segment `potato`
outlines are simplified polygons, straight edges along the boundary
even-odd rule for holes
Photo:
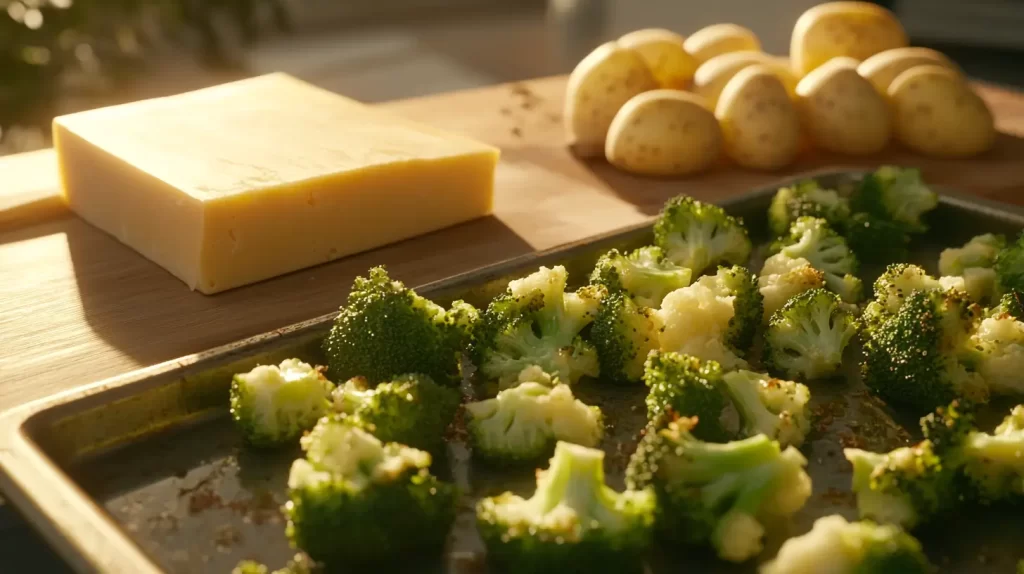
[[[803,78],[797,86],[797,106],[803,128],[815,146],[822,149],[850,155],[864,155],[879,152],[885,147],[890,138],[892,130],[892,117],[887,103],[868,81],[856,72],[858,62],[851,58],[834,58]]]
[[[908,38],[901,24],[889,10],[870,2],[831,2],[815,6],[804,12],[796,22],[791,39],[790,52],[794,71],[802,77],[833,58],[845,56],[863,60],[882,51],[908,46]]]
[[[564,111],[564,126],[569,143],[576,153],[585,156],[598,156],[602,154],[608,128],[619,109],[632,97],[645,91],[657,88],[657,83],[639,54],[632,50],[621,47],[615,42],[608,42],[598,47],[579,63],[569,76]]]
[[[629,33],[619,38],[618,43],[622,47],[633,50],[643,58],[661,88],[683,89],[688,86],[697,67],[697,61],[682,48],[685,38],[680,35],[665,29],[644,29]]]
[[[944,66],[928,65],[912,68],[900,74],[889,87],[888,94],[895,113],[895,131],[897,139],[906,146],[921,153],[935,157],[952,158],[975,156],[991,148],[995,141],[996,134],[993,115],[983,100],[973,91],[960,74]]]
[[[723,89],[733,76],[741,70],[751,65],[766,65],[779,77],[790,96],[795,98],[795,88],[798,81],[789,68],[776,57],[757,51],[738,51],[720,55],[710,59],[699,67],[694,76],[693,91],[707,100],[714,110]]]
[[[659,89],[637,95],[626,103],[616,115],[609,130],[605,151],[608,161],[616,167],[636,174],[674,176],[693,174],[709,168],[721,156],[722,138],[718,122],[704,101],[696,95],[684,91]]]
[[[714,57],[728,52],[745,51],[761,51],[760,41],[752,31],[744,27],[734,24],[715,24],[701,29],[687,38],[684,44],[685,50],[690,54],[701,64]]]
[[[882,95],[887,94],[888,89],[894,79],[903,72],[914,67],[924,65],[940,65],[962,74],[959,67],[943,54],[932,49],[920,47],[906,47],[888,50],[878,53],[863,61],[858,67],[858,73],[869,80]]]
[[[715,111],[715,116],[719,121],[723,137],[725,153],[738,165],[749,168],[771,170],[789,165],[796,157],[801,149],[802,139],[799,115],[784,86],[771,67],[763,65],[753,65],[740,70],[728,83],[722,92]]]

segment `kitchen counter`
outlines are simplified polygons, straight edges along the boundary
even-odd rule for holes
[[[666,199],[681,192],[711,201],[769,184],[795,174],[828,168],[867,167],[890,163],[919,166],[930,183],[1024,205],[1024,95],[982,84],[978,89],[995,112],[1002,135],[995,149],[982,157],[960,161],[927,159],[894,147],[875,157],[853,159],[813,153],[782,172],[764,173],[726,167],[686,180],[638,178],[615,170],[602,161],[580,161],[563,146],[561,115],[565,77],[554,77],[382,104],[393,112],[465,134],[500,147],[503,155],[496,176],[495,215],[353,257],[213,296],[193,292],[161,268],[69,213],[59,200],[52,151],[0,158],[0,409],[243,338],[333,311],[341,304],[353,277],[374,265],[385,263],[396,277],[414,286],[533,251],[546,249],[651,219]]]

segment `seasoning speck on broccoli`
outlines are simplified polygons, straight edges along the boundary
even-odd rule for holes
[[[604,451],[559,441],[547,469],[538,471],[536,489],[532,496],[525,499],[510,492],[481,500],[477,507],[477,524],[487,550],[488,562],[500,571],[522,573],[597,572],[642,573],[642,560],[651,543],[655,506],[654,494],[650,489],[615,491],[605,484]]]
[[[441,552],[455,517],[456,491],[452,485],[438,480],[428,470],[432,461],[429,453],[396,443],[384,443],[364,430],[349,423],[344,415],[333,415],[322,419],[301,441],[306,456],[293,462],[288,479],[288,501],[284,509],[287,520],[286,533],[292,544],[331,569],[345,568],[391,562],[419,552]]]

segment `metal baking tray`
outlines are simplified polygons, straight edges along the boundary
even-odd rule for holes
[[[285,500],[286,474],[298,448],[272,454],[249,452],[242,445],[228,418],[228,391],[231,374],[293,356],[321,364],[319,343],[333,320],[329,315],[84,387],[24,406],[0,415],[0,487],[9,500],[76,571],[84,572],[144,573],[228,573],[240,559],[255,559],[280,568],[294,553],[285,539],[280,507]],[[804,447],[815,494],[790,524],[770,529],[764,556],[770,556],[785,537],[806,531],[814,519],[833,512],[856,518],[848,465],[840,452],[845,445],[887,450],[915,439],[916,421],[900,418],[868,394],[857,378],[852,356],[847,381],[813,385],[814,431]],[[946,572],[1011,572],[1024,554],[1024,520],[1004,512],[981,510],[962,513],[918,534],[935,563]],[[637,247],[651,241],[650,227],[646,224],[541,253],[521,257],[417,288],[420,293],[443,304],[460,297],[482,307],[513,279],[544,265],[565,264],[576,283],[584,280],[597,257],[608,249]],[[534,470],[496,472],[473,464],[464,445],[452,443],[440,474],[460,485],[466,493],[444,557],[409,561],[423,566],[408,571],[441,572],[484,572],[486,568],[474,526],[473,505],[476,499],[508,489],[530,494]],[[1015,207],[941,191],[941,204],[930,216],[930,233],[914,243],[911,260],[934,272],[939,251],[985,231],[1016,235],[1024,226],[1024,212]],[[576,392],[586,402],[601,406],[611,427],[605,446],[610,483],[621,488],[623,469],[644,421],[643,387],[615,387],[584,381]],[[704,550],[682,556],[667,554],[651,557],[652,572],[680,571],[754,572],[754,564],[734,566],[718,562]],[[745,218],[755,240],[766,239],[765,212],[777,185],[721,202],[730,212]],[[815,174],[828,185],[849,183],[862,175],[857,172]],[[882,270],[865,266],[862,276],[869,282]],[[1008,405],[992,405],[990,417],[1001,417]]]

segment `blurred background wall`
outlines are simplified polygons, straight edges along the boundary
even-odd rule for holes
[[[786,54],[793,21],[815,0],[373,0],[0,0],[0,154],[48,146],[48,124],[54,115],[119,102],[174,93],[270,71],[283,71],[364,101],[384,101],[566,72],[596,44],[635,29],[658,25],[686,34],[708,24],[726,21],[746,25],[759,35],[766,51]],[[892,0],[883,2],[902,18],[915,43],[943,48],[972,75],[1004,84],[1024,85],[1024,4],[1019,0]]]

